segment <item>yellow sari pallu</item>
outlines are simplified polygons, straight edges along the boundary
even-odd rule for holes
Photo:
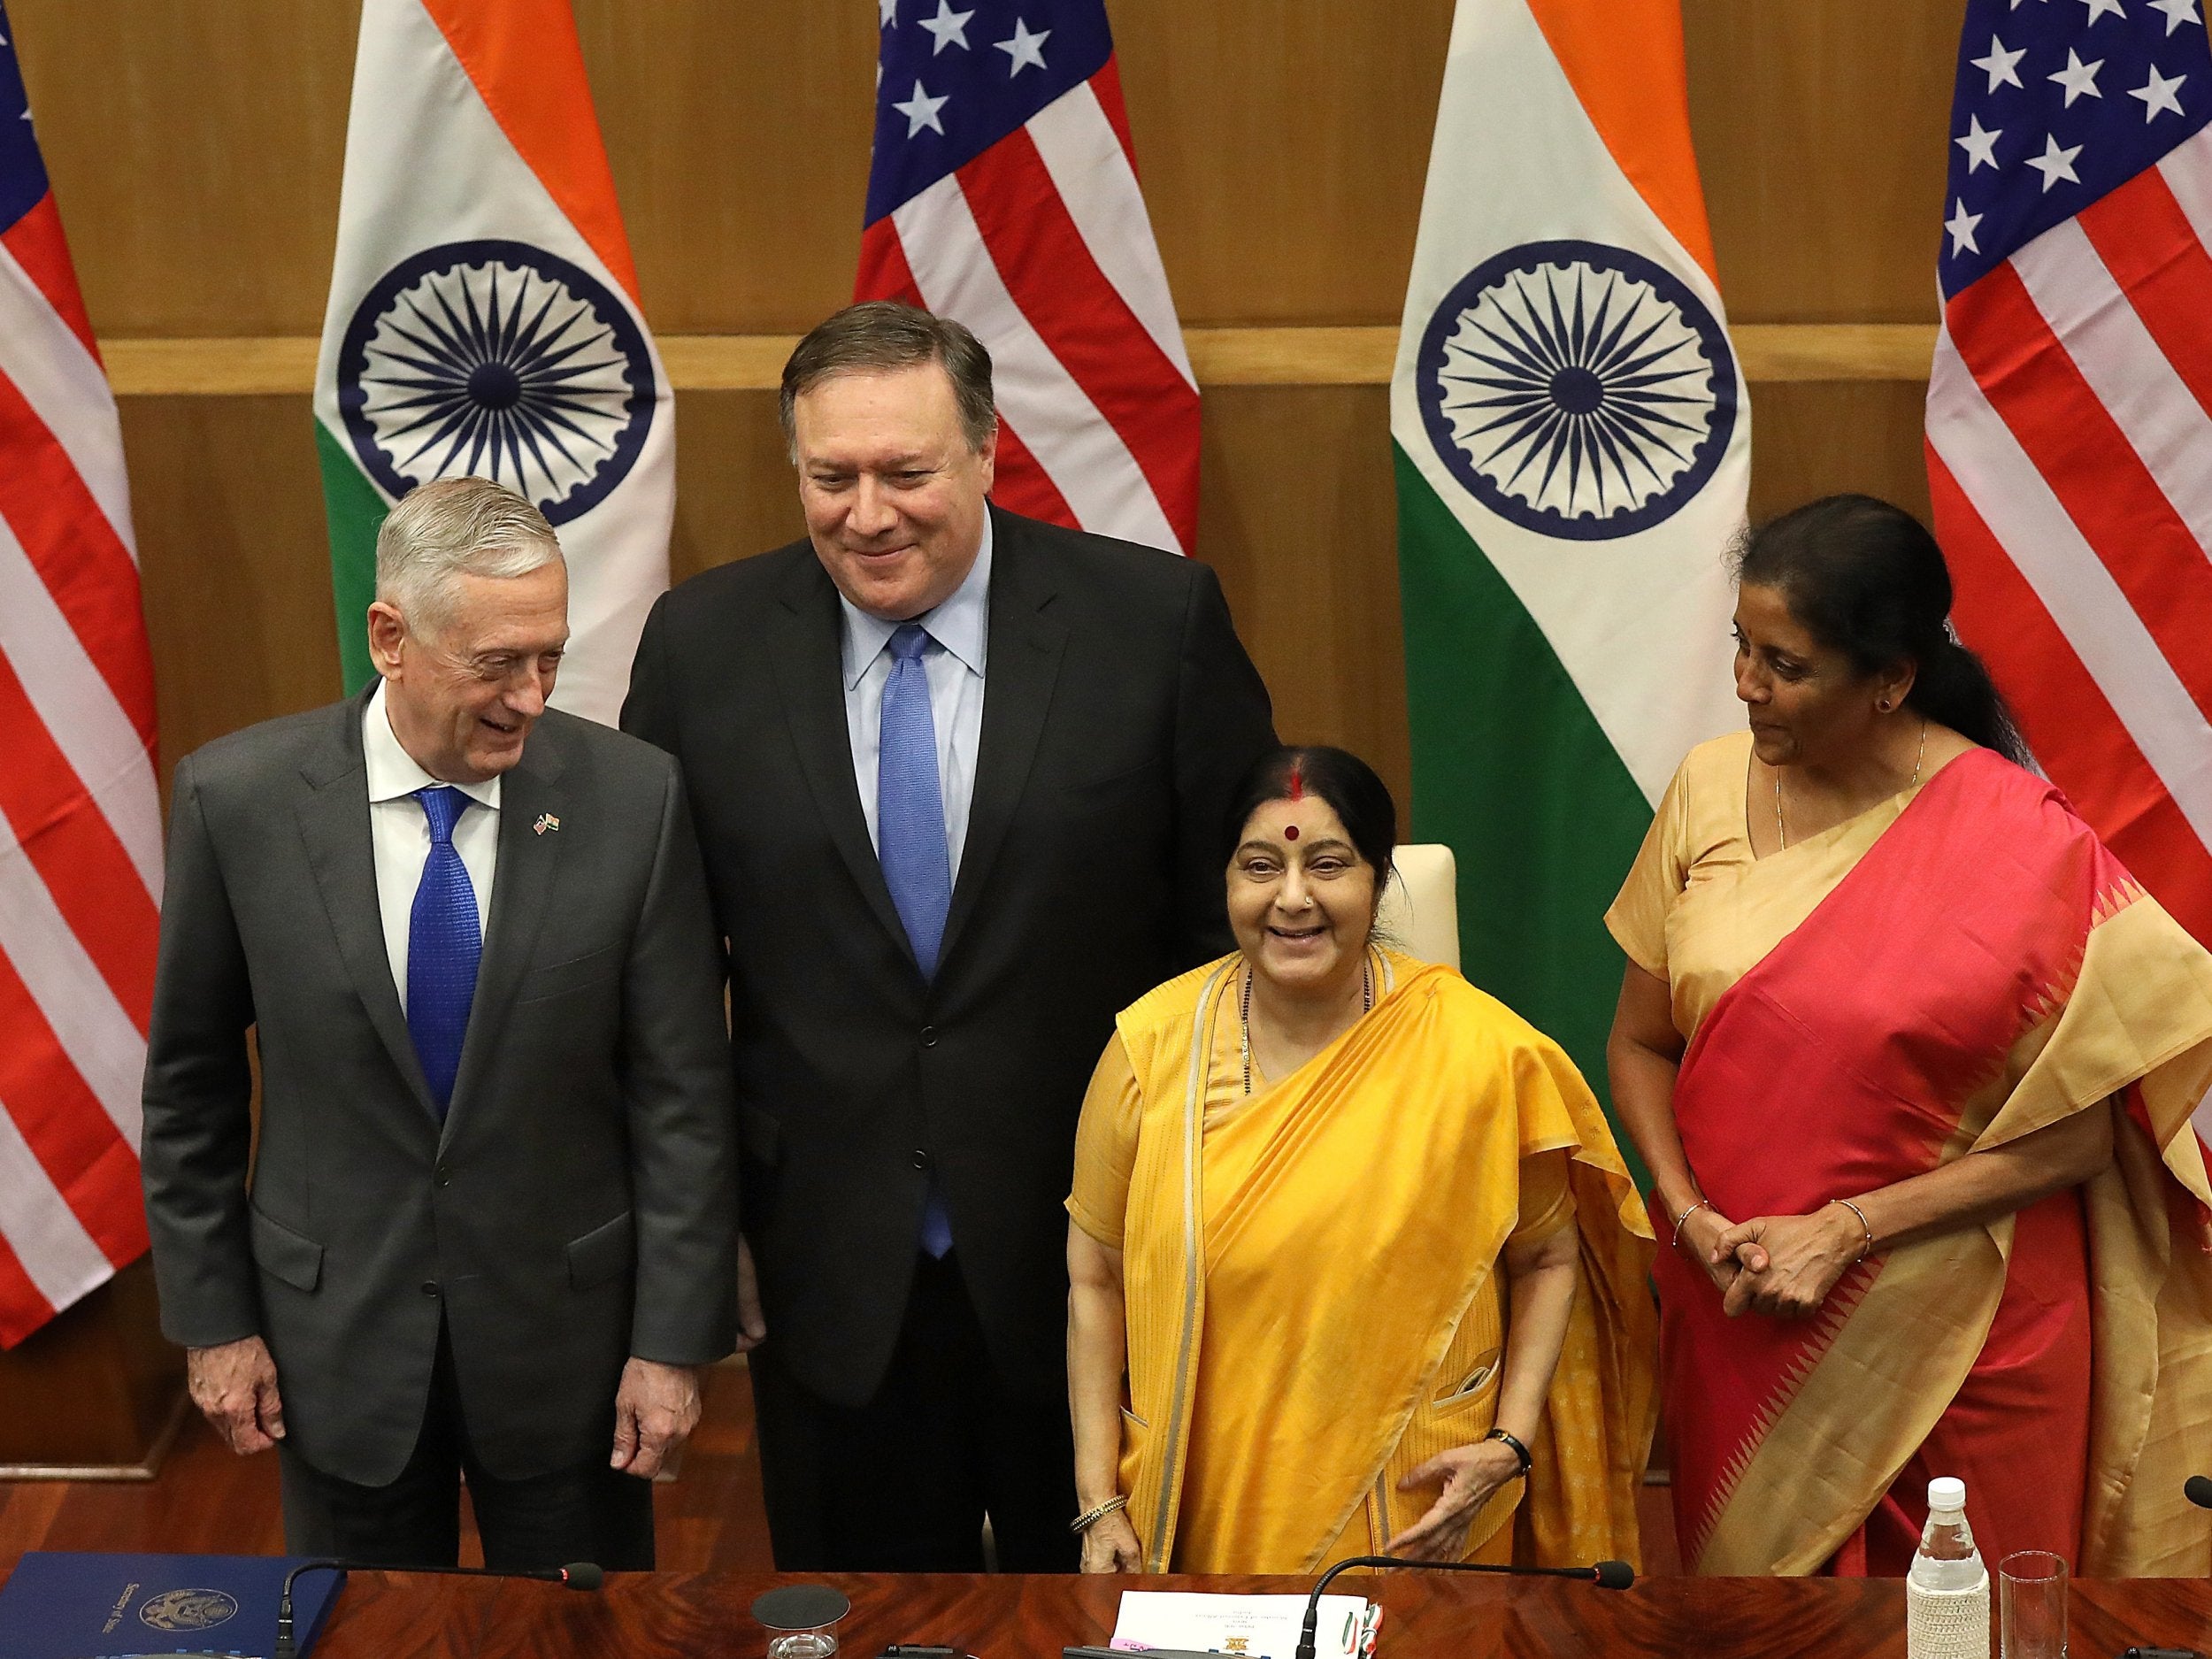
[[[1504,1340],[1502,1249],[1517,1222],[1522,1159],[1563,1150],[1580,1241],[1578,1296],[1526,1485],[1510,1481],[1471,1524],[1466,1557],[1563,1564],[1638,1554],[1634,1502],[1654,1421],[1649,1226],[1594,1097],[1558,1048],[1453,971],[1376,952],[1377,1006],[1320,1056],[1209,1127],[1204,1101],[1225,1021],[1233,1041],[1238,956],[1164,985],[1122,1015],[1119,1032],[1142,1099],[1124,1231],[1131,1409],[1125,1419],[1120,1475],[1148,1571],[1310,1572],[1332,1555],[1374,1550],[1432,1506],[1441,1483],[1400,1493],[1399,1478],[1437,1453],[1479,1440],[1494,1425]]]

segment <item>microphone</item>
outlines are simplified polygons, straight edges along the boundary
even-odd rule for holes
[[[2184,1494],[2192,1504],[2200,1508],[2212,1509],[2212,1479],[2203,1475],[2192,1475],[2184,1483]]]
[[[1310,1595],[1294,1659],[1315,1659],[1319,1601],[1329,1583],[1342,1571],[1357,1567],[1399,1567],[1432,1570],[1475,1571],[1511,1576],[1552,1576],[1586,1581],[1609,1590],[1626,1590],[1634,1585],[1636,1574],[1628,1562],[1606,1560],[1590,1566],[1548,1567],[1465,1562],[1423,1561],[1384,1555],[1363,1555],[1347,1558],[1333,1564],[1322,1574]]]
[[[302,1574],[319,1570],[337,1571],[394,1571],[526,1579],[557,1583],[577,1591],[596,1591],[602,1587],[605,1574],[597,1563],[580,1561],[558,1567],[506,1571],[453,1566],[401,1565],[345,1558],[319,1558],[303,1562],[288,1572],[281,1589],[277,1622],[277,1635],[271,1659],[298,1659],[295,1639],[294,1584]]]

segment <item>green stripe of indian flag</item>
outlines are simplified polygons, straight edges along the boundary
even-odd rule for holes
[[[1622,964],[1601,922],[1669,777],[1693,744],[1740,723],[1729,678],[1727,546],[1742,525],[1748,471],[1748,407],[1738,372],[1736,429],[1710,478],[1670,517],[1636,533],[1600,540],[1548,534],[1491,511],[1440,457],[1424,419],[1417,357],[1432,318],[1460,280],[1487,259],[1535,242],[1583,241],[1641,256],[1678,278],[1717,319],[1724,316],[1716,286],[1623,170],[1636,165],[1634,128],[1600,133],[1526,0],[1459,0],[1447,67],[1391,397],[1400,506],[1401,571],[1414,757],[1413,834],[1452,844],[1458,859],[1464,970],[1558,1040],[1601,1089],[1604,1041]],[[1549,12],[1588,0],[1540,0]]]
[[[318,460],[326,498],[326,512],[332,554],[334,602],[338,625],[338,642],[343,684],[349,692],[366,685],[373,672],[363,618],[374,595],[374,557],[376,536],[390,505],[365,475],[352,452],[319,418],[314,428]]]
[[[665,373],[629,288],[626,246],[616,252],[626,267],[619,277],[555,198],[555,185],[619,242],[620,230],[565,0],[534,4],[523,13],[476,16],[477,47],[497,35],[503,50],[467,65],[422,0],[364,0],[352,91],[338,237],[315,391],[316,439],[326,495],[339,636],[349,690],[365,683],[369,672],[363,618],[373,585],[373,539],[391,501],[358,461],[339,404],[337,358],[348,326],[367,291],[404,258],[449,243],[488,240],[522,242],[580,268],[631,312],[653,363],[657,403],[641,449],[622,480],[596,505],[557,527],[569,565],[571,641],[554,700],[558,706],[611,723],[617,718],[643,616],[667,583],[667,549],[673,501],[673,404]],[[478,78],[512,76],[518,85],[493,85],[505,108],[564,94],[595,141],[588,153],[597,166],[578,169],[575,151],[546,150],[541,164],[586,175],[544,180],[494,115]],[[542,61],[512,49],[515,35],[544,41]],[[437,1],[457,17],[469,10]]]
[[[1457,859],[1463,972],[1559,1041],[1602,1094],[1604,1048],[1621,971],[1621,955],[1601,923],[1648,824],[1652,809],[1540,628],[1406,456],[1396,445],[1402,584],[1413,762],[1412,840],[1451,844]]]

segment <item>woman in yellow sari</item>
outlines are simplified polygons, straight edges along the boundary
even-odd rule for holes
[[[1740,565],[1736,680],[1751,730],[1694,749],[1676,776],[1608,923],[1629,956],[1610,1049],[1614,1102],[1653,1175],[1663,1329],[1661,1376],[1683,1560],[1698,1573],[1904,1572],[1924,1522],[1929,1477],[1962,1476],[1970,1522],[1985,1555],[2047,1548],[2096,1577],[2212,1571],[2212,1522],[2184,1502],[2184,1478],[2212,1467],[2212,1279],[2204,1157],[2189,1120],[2212,1083],[2212,962],[2019,756],[2002,703],[1978,661],[1946,633],[1951,585],[1937,543],[1908,513],[1863,496],[1801,507],[1753,536]]]
[[[1232,814],[1224,856],[1237,954],[1160,987],[1121,1015],[1083,1106],[1071,1200],[1069,1371],[1084,1569],[1090,1571],[1309,1572],[1333,1556],[1383,1550],[1429,1558],[1572,1563],[1637,1555],[1634,1499],[1652,1425],[1649,1230],[1592,1094],[1557,1047],[1455,973],[1377,946],[1372,924],[1395,836],[1395,807],[1373,771],[1340,749],[1279,750],[1254,769]]]

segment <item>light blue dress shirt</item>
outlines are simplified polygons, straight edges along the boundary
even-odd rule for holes
[[[988,629],[988,595],[993,552],[993,529],[987,511],[975,565],[952,596],[915,619],[931,637],[923,659],[929,685],[950,870],[957,879],[968,826],[982,721]],[[881,700],[892,664],[887,643],[900,623],[877,618],[858,609],[841,595],[844,705],[856,785],[872,844],[877,844]]]

